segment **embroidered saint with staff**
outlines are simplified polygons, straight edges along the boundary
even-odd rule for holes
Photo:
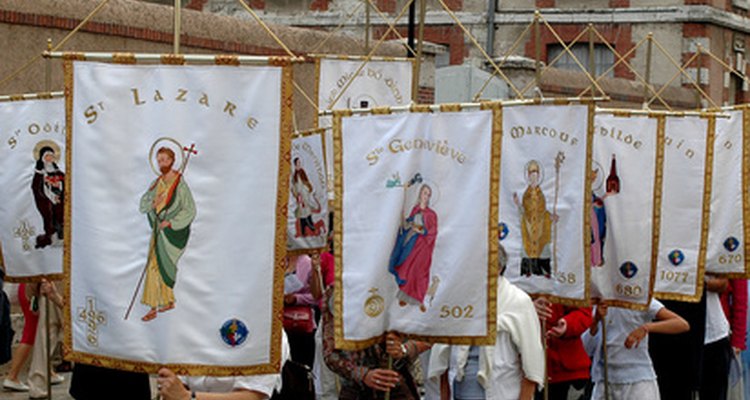
[[[155,142],[151,153],[159,142],[167,140],[176,143],[184,160],[179,172],[174,169],[175,153],[170,147],[162,146],[156,152],[156,159],[160,176],[156,178],[140,201],[140,212],[146,214],[153,233],[149,247],[148,259],[145,271],[145,283],[141,303],[150,307],[148,313],[142,317],[143,322],[153,320],[159,312],[169,311],[175,307],[175,299],[173,291],[176,279],[178,261],[184,252],[190,235],[190,226],[196,215],[195,203],[191,191],[182,176],[191,154],[196,153],[194,146],[182,148],[174,139],[162,138]],[[181,152],[188,152],[187,157]]]

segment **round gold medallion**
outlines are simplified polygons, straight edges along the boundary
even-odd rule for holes
[[[373,288],[369,290],[371,294],[369,298],[365,301],[364,307],[364,311],[366,315],[372,318],[377,317],[383,313],[385,306],[384,298],[378,294],[378,288]]]

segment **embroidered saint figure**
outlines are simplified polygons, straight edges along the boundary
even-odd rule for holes
[[[148,313],[142,317],[143,322],[155,319],[158,312],[164,312],[173,309],[175,305],[174,289],[178,262],[185,250],[190,234],[190,227],[196,215],[195,204],[190,190],[184,180],[182,173],[174,170],[175,154],[173,150],[167,147],[160,147],[157,152],[156,158],[160,174],[151,184],[140,200],[140,212],[146,214],[152,231],[149,247],[144,286],[141,303],[150,307]]]
[[[309,179],[299,157],[295,157],[293,162],[294,168],[291,185],[291,193],[296,203],[295,213],[296,223],[295,237],[305,237],[318,236],[326,232],[325,223],[322,219],[314,223],[313,215],[319,213],[322,208],[315,194],[314,188]]]
[[[389,262],[389,272],[394,276],[399,289],[397,296],[399,303],[402,307],[408,304],[417,305],[423,313],[427,310],[424,301],[430,286],[430,273],[433,253],[438,232],[438,220],[436,212],[430,208],[430,200],[432,196],[432,187],[427,184],[421,184],[416,203],[406,217],[402,219],[397,235],[396,241]],[[413,178],[404,188],[404,205],[408,188],[418,182]]]
[[[50,140],[43,140],[36,145],[34,152],[36,162],[34,175],[31,186],[36,207],[43,219],[43,233],[36,237],[35,248],[41,249],[50,245],[61,245],[63,237],[64,207],[64,187],[65,173],[59,169],[58,165],[60,154],[60,148],[56,143]]]
[[[534,275],[541,275],[549,278],[551,274],[551,240],[552,224],[557,222],[557,216],[547,210],[545,196],[540,187],[542,178],[540,165],[536,160],[532,160],[526,166],[527,187],[524,192],[521,201],[514,191],[513,200],[518,209],[519,214],[521,218],[522,248],[521,275],[529,276]]]

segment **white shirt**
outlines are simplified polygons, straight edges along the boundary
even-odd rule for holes
[[[228,393],[240,390],[247,390],[262,393],[270,398],[274,391],[280,391],[282,382],[280,373],[259,375],[228,377],[202,376],[181,376],[180,378],[185,385],[191,390],[197,392]],[[290,357],[290,350],[286,335],[282,330],[282,366]]]
[[[541,328],[533,303],[528,295],[501,276],[498,281],[498,300],[497,304],[498,316],[498,331],[496,343],[494,347],[480,346],[478,379],[480,384],[484,387],[487,400],[517,400],[520,393],[521,382],[524,377],[542,386],[544,379],[545,359],[541,339]],[[453,383],[454,379],[462,380],[470,346],[451,346],[438,344],[432,347],[428,376],[432,379],[438,379],[447,369],[449,374],[449,382]]]
[[[719,294],[711,291],[706,291],[706,322],[704,340],[704,344],[709,344],[728,337],[730,333],[730,326],[722,307]]]
[[[615,307],[609,307],[606,318],[607,326],[608,377],[610,383],[621,384],[632,383],[657,379],[648,350],[648,337],[644,338],[637,347],[629,349],[625,348],[625,342],[630,333],[638,327],[655,319],[656,314],[665,306],[654,298],[646,311],[637,311]],[[604,362],[602,354],[602,330],[600,326],[595,337],[591,337],[588,330],[583,334],[582,339],[587,350],[593,350],[592,371],[592,380],[597,383],[603,382],[603,376]]]

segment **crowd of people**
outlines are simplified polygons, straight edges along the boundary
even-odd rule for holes
[[[653,300],[644,311],[610,306],[578,307],[554,303],[543,297],[534,299],[503,277],[507,256],[500,245],[497,303],[497,336],[495,346],[433,345],[404,337],[396,332],[387,332],[382,341],[358,352],[335,348],[333,323],[334,264],[333,249],[319,254],[289,256],[285,273],[283,367],[279,374],[233,377],[181,376],[163,367],[151,380],[147,374],[112,370],[78,363],[74,364],[70,393],[76,399],[148,399],[157,394],[166,400],[199,399],[353,400],[362,399],[425,400],[586,399],[695,399],[697,394],[701,400],[747,399],[750,382],[745,382],[749,357],[743,352],[746,348],[748,281],[706,275],[702,300],[696,303]],[[47,329],[38,329],[39,321],[44,321],[47,304],[54,329],[49,330],[51,344],[60,340],[60,313],[65,301],[53,282],[43,281],[37,284],[19,284],[18,297],[25,322],[20,342],[12,356],[10,372],[3,382],[4,390],[28,391],[31,398],[45,398],[47,353],[38,343],[46,342]],[[0,317],[0,356],[9,354],[7,303],[2,305]],[[20,380],[21,370],[30,356],[32,360],[26,384]],[[52,384],[62,383],[62,376],[55,374],[51,379]]]

